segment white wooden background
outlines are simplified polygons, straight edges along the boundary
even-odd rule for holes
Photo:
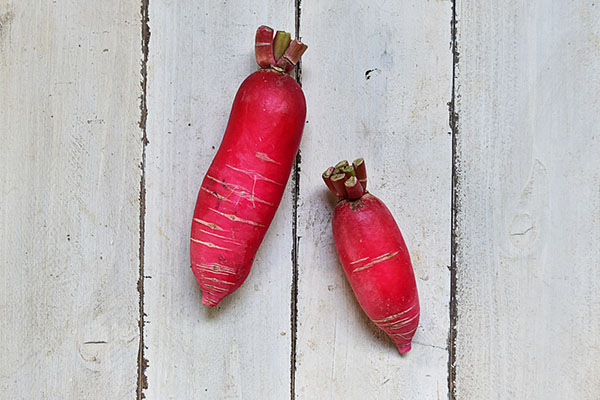
[[[0,0],[0,399],[449,399],[600,399],[600,5],[591,0],[520,2],[437,1],[429,0],[346,2],[339,0],[268,1],[114,0]],[[308,113],[300,157],[274,221],[245,284],[216,309],[205,309],[189,266],[189,228],[198,187],[222,137],[233,97],[241,81],[255,70],[252,35],[260,23],[292,31],[309,45],[298,74],[307,98]],[[403,357],[360,311],[338,263],[329,229],[334,205],[319,176],[330,163],[362,156],[367,160],[371,191],[384,200],[400,224],[412,255],[423,312],[412,351]]]

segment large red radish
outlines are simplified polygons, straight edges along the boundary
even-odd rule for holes
[[[400,353],[405,353],[411,350],[411,342],[419,324],[420,309],[415,278],[408,250],[401,233],[390,211],[381,200],[366,191],[367,178],[364,159],[357,159],[351,166],[345,160],[323,172],[323,178],[328,187],[339,199],[334,211],[332,223],[334,241],[343,269],[359,303],[369,318],[394,341]]]
[[[305,122],[306,108],[304,95],[296,80],[289,75],[307,47],[297,40],[290,40],[290,33],[279,31],[275,33],[270,27],[262,26],[257,29],[255,41],[255,52],[257,61],[261,69],[250,75],[241,85],[235,97],[226,130],[218,151],[204,178],[198,194],[191,229],[191,266],[197,281],[202,289],[202,303],[213,308],[224,298],[236,290],[248,276],[257,251],[274,216],[280,202],[298,150]]]

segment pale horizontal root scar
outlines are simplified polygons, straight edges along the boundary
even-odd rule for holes
[[[255,195],[246,191],[235,191],[235,189],[232,193],[237,196],[245,199],[250,201],[254,203],[255,202],[261,203],[270,206],[274,206],[274,204],[272,203],[259,198]]]
[[[218,179],[207,174],[206,177],[207,178],[216,182],[220,183],[224,183],[224,182]]]
[[[196,265],[196,270],[204,272],[208,272],[219,275],[230,276],[235,276],[236,274],[231,272],[216,270],[211,269],[213,268],[207,267],[203,267]]]
[[[213,296],[212,292],[208,290],[205,290],[205,292],[207,296],[204,301],[205,301],[207,305],[214,305],[218,304],[218,302],[210,297],[211,296]]]
[[[369,257],[365,257],[360,259],[359,259],[352,262],[350,262],[350,265],[356,264],[367,260],[369,259]]]
[[[226,168],[227,167],[233,170],[244,174],[250,177],[251,178],[268,182],[281,186],[285,186],[284,184],[263,176],[255,172],[247,171],[233,166],[229,164],[226,164]]]
[[[383,324],[379,324],[379,326],[386,329],[391,331],[401,329],[408,325],[409,325],[415,320],[419,318],[419,314],[416,314],[411,317],[403,319],[393,322],[388,322]]]
[[[405,334],[389,334],[390,336],[395,337],[399,337],[406,340],[410,340],[410,337]]]
[[[224,184],[224,182],[218,179],[207,174],[206,177],[207,178],[218,183],[223,184]]]
[[[261,160],[279,165],[281,165],[281,163],[274,160],[270,158],[267,154],[260,152],[256,152],[255,155],[255,157]]]
[[[401,318],[397,320],[393,320],[388,322],[377,324],[381,327],[384,327],[389,330],[393,330],[400,329],[405,326],[410,324],[413,321],[419,317],[418,313],[406,318]]]
[[[232,194],[244,199],[248,200],[252,202],[256,202],[271,206],[274,206],[274,204],[265,200],[259,198],[252,193],[246,191],[244,187],[234,184],[230,183],[226,183],[216,178],[207,175],[207,178],[216,182],[222,185],[227,189],[230,190],[230,194],[228,196]],[[225,198],[223,195],[219,195],[220,196]],[[233,200],[228,200],[231,201],[233,204]]]
[[[229,289],[220,287],[210,284],[204,284],[203,286],[207,288],[209,292],[213,291],[216,292],[225,293],[229,293]]]
[[[223,280],[217,278],[209,277],[203,277],[200,279],[206,280],[217,283],[229,285],[235,285],[235,283]]]
[[[353,270],[352,272],[358,272],[369,268],[376,264],[381,262],[386,261],[396,256],[399,252],[400,251],[398,251],[391,253],[387,253],[377,257],[368,263]]]
[[[222,250],[231,251],[233,250],[227,248],[216,245],[211,242],[206,242],[193,238],[191,238],[191,241],[206,246],[210,248],[214,248]]]
[[[414,327],[414,328],[408,331],[402,332],[390,332],[390,335],[406,335],[410,334],[414,332],[418,329],[418,327]]]
[[[239,246],[244,246],[244,244],[243,243],[221,235],[204,230],[200,229],[200,232],[209,235],[216,237],[228,243],[235,244]]]
[[[205,264],[195,264],[196,268],[217,274],[228,275],[237,275],[235,268],[216,263],[207,263]]]
[[[255,193],[256,181],[256,177],[254,177],[253,180],[252,193],[251,191],[250,200],[251,202],[254,209],[256,207],[255,200]]]
[[[416,307],[414,303],[412,306],[405,310],[399,313],[391,315],[382,319],[372,321],[378,324],[389,322],[392,321],[409,312]]]
[[[233,201],[224,196],[223,196],[219,194],[215,191],[212,191],[202,186],[201,189],[202,190],[217,198],[219,200],[225,201],[233,203]]]
[[[410,335],[416,331],[418,329],[416,328],[415,328],[410,331],[401,333],[390,333],[387,335],[394,337],[399,337],[403,339],[409,340],[410,339]]]
[[[379,256],[373,259],[370,263],[375,263],[387,260],[392,258],[398,254],[400,252],[398,251],[391,253],[389,252]]]
[[[209,210],[214,212],[235,222],[239,222],[244,223],[255,226],[262,227],[266,227],[266,225],[258,223],[253,221],[240,218],[232,214],[228,214],[224,213],[212,208],[209,208]]]
[[[211,180],[222,186],[227,189],[232,193],[238,190],[243,192],[245,188],[241,186],[228,182],[223,181],[225,180],[220,180],[214,177],[207,175],[206,177],[210,180]]]
[[[214,230],[225,231],[224,229],[217,225],[217,224],[205,221],[197,218],[193,218],[193,222],[194,221],[201,224],[206,226]]]
[[[209,175],[206,175],[206,178],[213,181],[231,191],[241,188],[240,186],[230,183],[225,182],[225,180],[221,180],[217,178],[213,177]]]

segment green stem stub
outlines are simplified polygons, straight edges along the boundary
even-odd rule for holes
[[[277,31],[277,32],[273,41],[273,55],[275,60],[279,60],[283,56],[289,45],[291,40],[291,35],[289,32],[281,31]]]
[[[353,161],[353,166],[356,173],[356,175],[359,181],[365,190],[366,190],[367,184],[367,176],[365,163],[363,158],[359,158]]]
[[[329,167],[326,171],[323,172],[322,177],[325,183],[330,190],[338,196],[339,196],[338,192],[336,190],[331,181],[331,176],[332,178],[334,168],[333,167]]]
[[[343,160],[339,162],[334,166],[334,169],[340,169],[348,166],[349,164],[347,160]]]
[[[306,51],[307,46],[297,40],[291,40],[291,33],[283,31],[278,31],[273,38],[274,32],[272,28],[262,25],[257,30],[255,40],[255,54],[257,62],[261,68],[272,69],[287,73],[291,72],[299,61],[302,55]]]
[[[356,176],[356,173],[354,168],[351,164],[347,166],[340,169],[346,176],[348,178],[353,177],[351,176]]]
[[[344,184],[346,180],[346,178],[345,174],[341,173],[342,174],[336,174],[331,177],[331,182],[333,186],[335,189],[334,193],[339,197],[343,198],[347,198],[347,195],[346,190]]]
[[[351,176],[345,181],[344,185],[346,190],[348,200],[356,200],[360,198],[364,194],[364,190],[356,177],[357,176]]]

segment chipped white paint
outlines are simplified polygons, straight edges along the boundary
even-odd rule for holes
[[[307,125],[302,145],[302,162],[298,211],[299,257],[299,276],[297,370],[295,386],[297,399],[447,399],[449,303],[451,152],[447,104],[451,97],[452,55],[449,49],[451,2],[393,1],[354,2],[302,0],[301,37],[310,47],[303,58],[302,79],[308,107]],[[422,307],[421,322],[410,353],[401,357],[392,341],[369,320],[361,310],[347,282],[335,251],[331,229],[331,218],[335,203],[321,178],[323,170],[343,159],[351,160],[363,156],[368,171],[370,190],[384,201],[394,215],[403,233],[413,260]]]
[[[458,130],[457,286],[456,399],[561,399],[596,400],[600,393],[600,245],[600,79],[600,3],[580,0],[564,2],[546,0],[535,2],[488,2],[458,1],[458,38],[460,58],[457,77],[459,125]]]
[[[106,0],[100,4],[87,1],[39,1],[0,0],[0,378],[0,397],[10,399],[135,399],[137,382],[138,324],[138,294],[136,288],[139,264],[139,203],[141,132],[139,128],[140,66],[141,55],[139,1]]]
[[[245,1],[212,2],[204,1],[150,1],[150,27],[151,31],[148,97],[149,118],[148,122],[145,266],[145,307],[147,323],[145,329],[148,387],[144,394],[148,400],[180,399],[286,399],[290,392],[290,300],[292,232],[292,200],[290,186],[286,189],[284,198],[254,263],[252,271],[243,286],[213,310],[201,305],[201,292],[190,268],[189,249],[190,228],[196,197],[204,176],[222,138],[235,94],[243,79],[257,69],[254,57],[254,37],[256,28],[263,23],[281,29],[294,30],[294,1],[286,1],[249,3]],[[253,221],[242,220],[216,211],[211,221],[195,220],[220,234],[230,235],[216,224],[224,217],[240,223],[258,225]],[[219,191],[219,195],[251,199],[252,194],[232,187],[232,194]],[[252,179],[270,181],[267,177],[232,166],[236,170]],[[224,266],[209,264],[205,268],[217,268],[226,277],[229,270]],[[260,200],[254,197],[258,208]]]

